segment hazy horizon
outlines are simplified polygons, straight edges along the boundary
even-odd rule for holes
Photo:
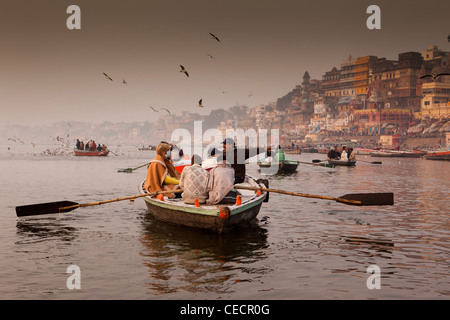
[[[0,84],[1,124],[24,124],[29,125],[50,124],[57,121],[116,122],[153,121],[166,111],[153,112],[149,106],[169,109],[173,114],[188,111],[205,115],[217,108],[227,109],[237,104],[252,107],[278,99],[302,82],[303,73],[307,70],[313,79],[321,79],[325,72],[337,67],[350,55],[356,57],[371,55],[396,60],[399,53],[411,51],[419,52],[435,44],[442,50],[450,51],[450,45],[447,40],[450,30],[450,2],[441,0],[420,1],[369,1],[361,0],[331,1],[304,1],[300,0],[260,1],[241,0],[217,1],[196,0],[188,1],[126,1],[87,0],[67,1],[48,0],[30,1],[18,0],[2,4],[0,14],[1,63]],[[377,4],[381,9],[381,30],[369,30],[366,26],[367,6]],[[67,7],[74,4],[81,8],[81,30],[70,30],[66,28]],[[189,73],[189,78],[180,72],[180,65],[185,66]],[[204,108],[197,107],[198,100],[203,99]],[[104,78],[103,72],[107,73],[114,81]],[[220,42],[211,37],[210,33],[216,34]],[[129,85],[122,84],[124,78]]]

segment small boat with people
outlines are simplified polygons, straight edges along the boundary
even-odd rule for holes
[[[234,199],[226,200],[221,203],[213,205],[202,204],[198,206],[194,204],[186,204],[182,198],[159,198],[150,196],[144,196],[145,203],[149,213],[154,217],[165,222],[172,224],[223,233],[231,230],[238,226],[245,224],[253,220],[259,213],[262,203],[268,201],[268,193],[253,190],[239,189],[239,186],[254,188],[266,188],[268,183],[267,180],[257,180],[251,176],[247,175],[244,182],[235,185],[235,189],[240,200]],[[145,180],[139,184],[138,189],[141,195],[148,193],[144,188]]]
[[[286,160],[274,162],[266,160],[261,160],[263,161],[258,161],[257,163],[260,169],[261,173],[287,174],[296,172],[299,162],[297,161],[290,160]],[[276,171],[273,169],[276,168]]]
[[[110,151],[107,149],[99,151],[97,150],[80,150],[75,148],[74,151],[75,156],[106,156],[108,155]]]

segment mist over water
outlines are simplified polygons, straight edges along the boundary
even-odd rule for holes
[[[263,204],[257,219],[252,225],[240,228],[229,234],[221,235],[175,226],[156,220],[148,214],[143,200],[139,199],[77,209],[69,213],[16,219],[15,206],[65,200],[86,203],[136,195],[138,185],[145,177],[145,167],[130,173],[118,173],[119,169],[138,167],[154,158],[154,151],[139,151],[133,148],[111,148],[116,153],[104,158],[80,158],[72,155],[44,156],[38,147],[24,146],[9,150],[3,147],[0,153],[0,177],[1,181],[0,232],[0,299],[306,299],[448,299],[450,295],[448,268],[450,245],[449,210],[450,162],[419,159],[386,158],[381,165],[358,162],[356,167],[327,168],[300,163],[296,174],[284,176],[267,176],[270,188],[336,197],[349,193],[372,192],[394,192],[394,206],[365,207],[351,206],[327,200],[303,198],[271,193],[269,202]],[[78,265],[81,271],[81,289],[69,290],[66,284],[69,275],[65,272],[70,265]],[[381,271],[381,289],[368,290],[366,282],[370,275],[366,272],[369,265],[377,265]],[[313,159],[324,159],[324,154],[285,155],[289,159],[309,162]],[[253,163],[247,165],[247,173],[259,178],[258,166]],[[359,160],[371,161],[371,157],[357,156]]]

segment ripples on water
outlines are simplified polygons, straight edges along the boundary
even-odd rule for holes
[[[354,168],[338,167],[333,169],[301,164],[295,175],[268,177],[271,188],[337,197],[348,193],[371,192],[394,192],[396,205],[381,207],[357,207],[326,200],[271,194],[269,203],[264,203],[256,222],[230,234],[219,235],[173,226],[156,220],[147,214],[143,201],[125,201],[99,206],[77,209],[67,214],[42,216],[16,220],[14,209],[16,205],[64,200],[86,203],[137,194],[137,185],[145,176],[145,167],[131,174],[117,173],[118,169],[138,166],[151,159],[154,154],[132,150],[105,158],[87,159],[64,156],[55,157],[35,155],[28,152],[0,154],[2,187],[1,227],[0,298],[7,299],[294,299],[406,299],[429,298],[448,299],[450,295],[448,268],[449,262],[449,211],[450,163],[417,159],[382,159],[383,165],[359,163]],[[82,290],[68,290],[66,268],[73,263],[81,267]],[[374,264],[381,268],[381,290],[369,290],[366,285],[368,266]],[[317,153],[287,156],[307,162],[324,156]],[[250,174],[258,176],[257,166],[251,164],[247,167]],[[371,161],[370,157],[359,156],[360,160]]]

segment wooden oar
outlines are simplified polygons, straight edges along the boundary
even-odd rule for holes
[[[368,161],[358,160],[356,161],[361,162],[373,164],[382,164],[382,162],[380,161]],[[323,162],[328,160],[323,160],[315,159],[311,161],[314,163],[318,163]]]
[[[329,200],[333,200],[342,203],[350,205],[368,206],[373,205],[394,205],[394,198],[393,193],[369,193],[347,194],[337,198],[333,197],[317,195],[298,193],[288,191],[273,189],[261,188],[255,187],[251,187],[236,185],[234,189],[258,190],[296,196],[311,198],[315,198]]]
[[[374,164],[382,164],[382,162],[380,161],[370,161],[356,160],[359,162]]]
[[[108,203],[121,201],[128,200],[133,200],[137,198],[148,196],[155,196],[161,194],[166,194],[183,192],[183,189],[178,189],[171,191],[159,191],[152,193],[148,193],[131,196],[96,202],[84,204],[79,204],[75,202],[69,201],[50,202],[48,203],[35,204],[20,206],[16,206],[16,215],[19,217],[47,214],[68,212],[80,207],[85,207],[89,206],[100,205]]]
[[[144,164],[135,168],[131,168],[123,169],[118,170],[118,172],[125,172],[130,173],[135,170],[145,166],[149,165],[149,163],[145,163],[147,164]]]
[[[317,163],[313,163],[305,162],[297,161],[300,163],[304,164],[313,165],[325,167],[333,168],[336,166],[331,164]]]

